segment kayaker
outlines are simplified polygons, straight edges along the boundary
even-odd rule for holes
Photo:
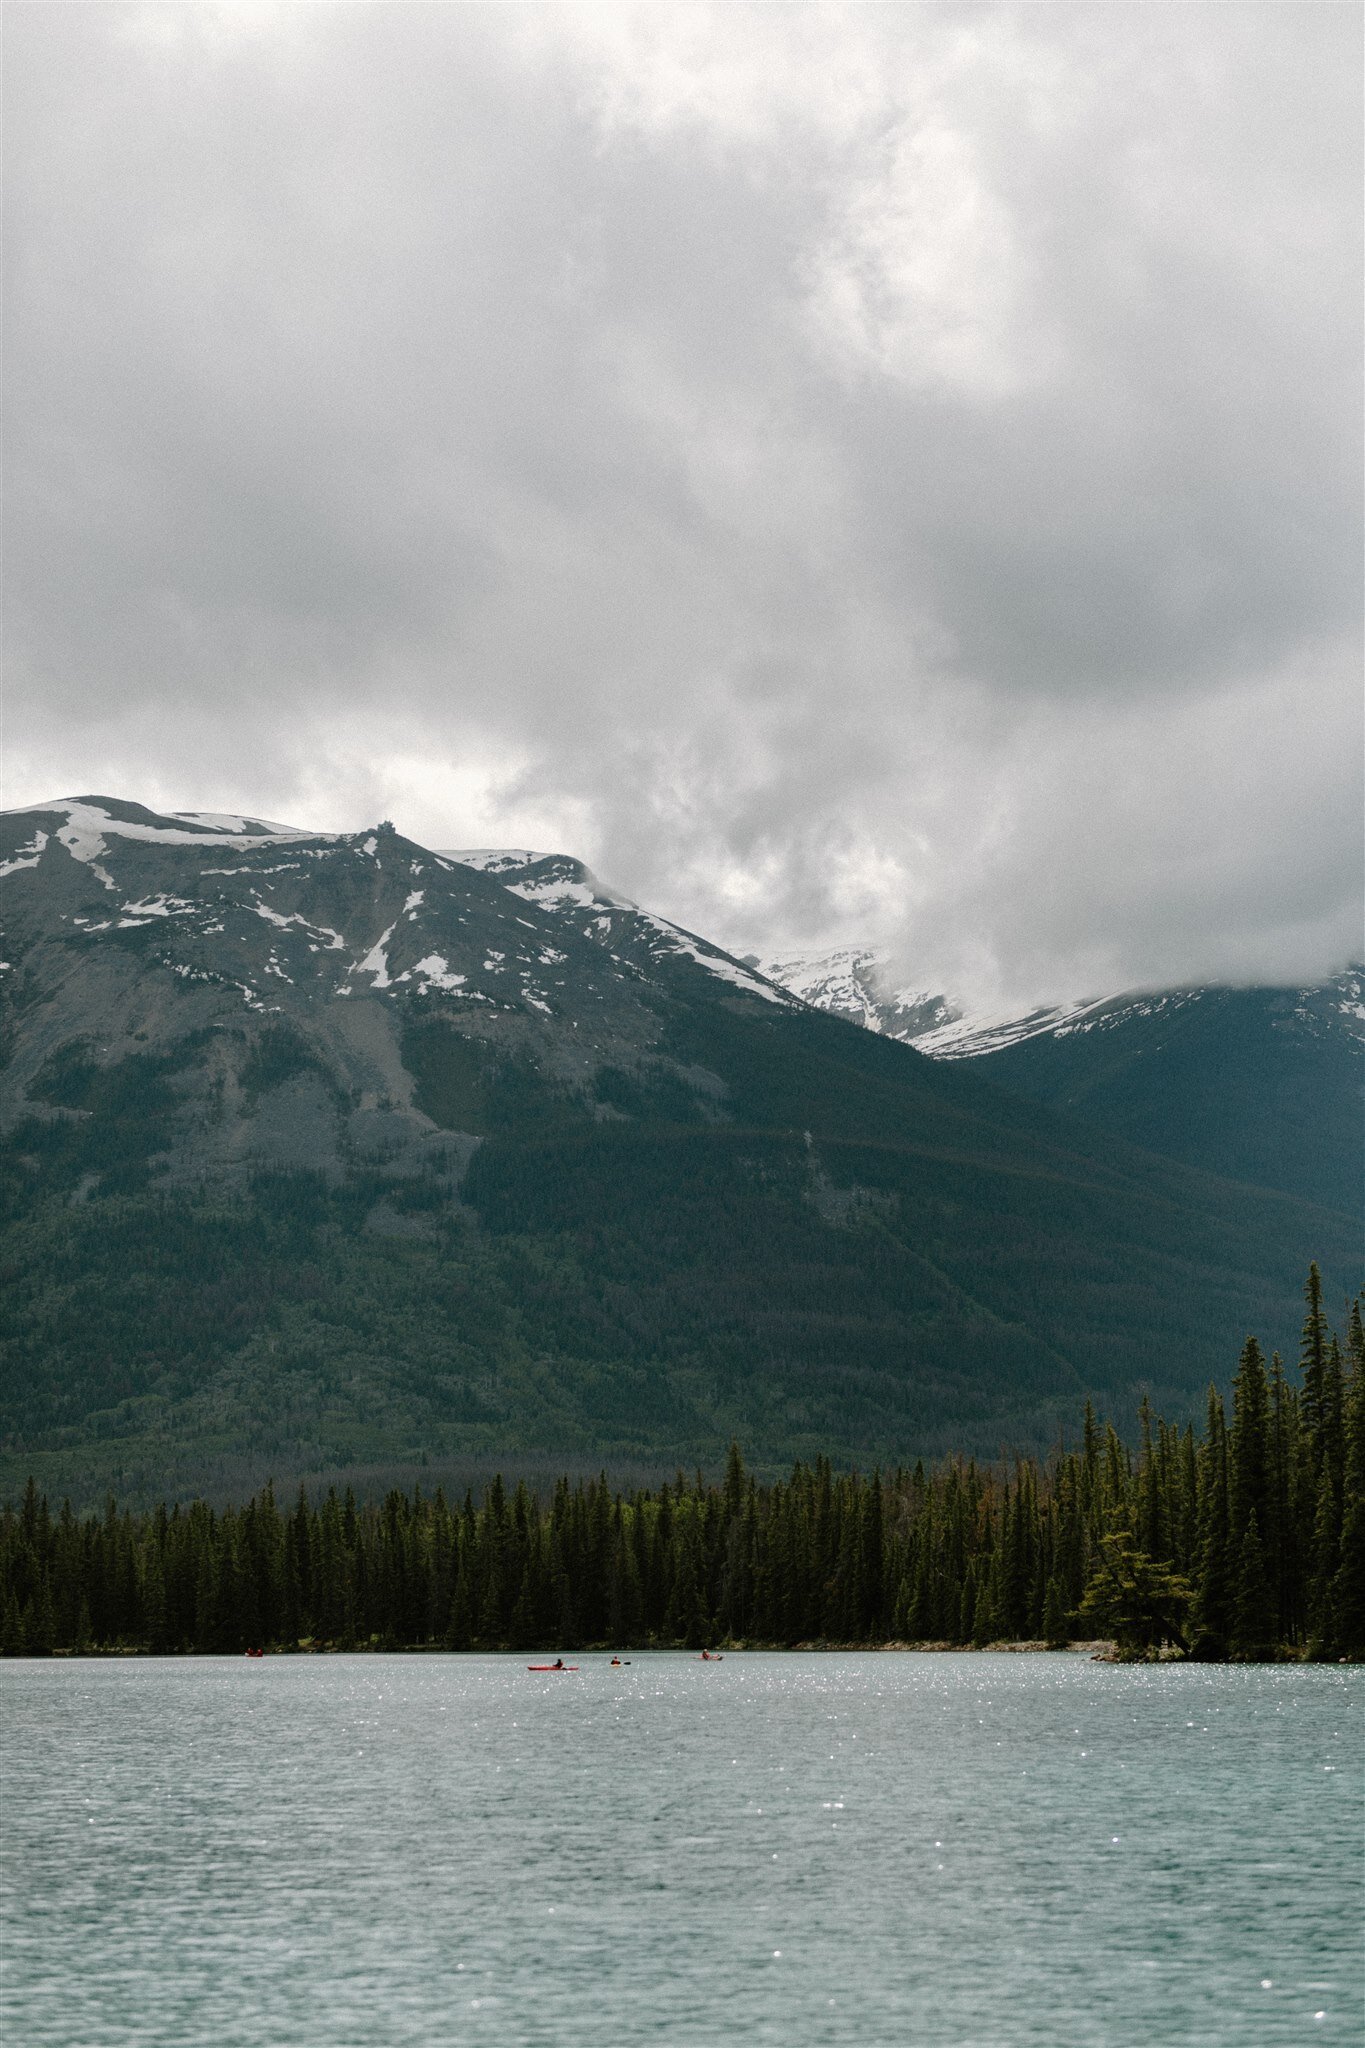
[[[551,1668],[557,1670],[562,1670],[564,1666],[562,1657],[558,1657]]]

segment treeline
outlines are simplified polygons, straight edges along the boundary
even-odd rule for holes
[[[1357,1300],[1343,1345],[1327,1324],[1317,1267],[1311,1268],[1297,1381],[1248,1339],[1233,1384],[1232,1414],[1211,1390],[1204,1429],[1171,1427],[1143,1407],[1135,1449],[1086,1411],[1079,1444],[1005,1471],[958,1459],[883,1475],[836,1474],[823,1457],[774,1484],[758,1484],[734,1447],[721,1483],[692,1478],[620,1495],[600,1481],[558,1485],[547,1500],[494,1479],[480,1503],[391,1492],[380,1505],[358,1505],[350,1493],[281,1508],[269,1487],[243,1507],[120,1512],[111,1498],[101,1519],[53,1512],[31,1483],[21,1506],[0,1513],[0,1650],[9,1655],[107,1651],[239,1653],[249,1647],[477,1649],[817,1642],[967,1645],[1109,1636],[1134,1655],[1168,1645],[1200,1659],[1365,1656],[1365,1339]]]

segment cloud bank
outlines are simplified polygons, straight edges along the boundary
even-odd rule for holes
[[[385,814],[426,843],[563,846],[663,913],[743,951],[878,941],[922,984],[1031,999],[1191,978],[1309,979],[1361,948],[1360,13],[1310,6],[53,8],[16,1],[7,26],[7,804],[86,789],[349,829]]]

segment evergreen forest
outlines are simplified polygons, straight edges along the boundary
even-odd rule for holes
[[[897,1643],[943,1647],[1112,1639],[1122,1657],[1181,1653],[1201,1660],[1365,1657],[1365,1338],[1357,1299],[1343,1340],[1328,1325],[1317,1266],[1310,1270],[1297,1372],[1247,1339],[1233,1380],[1231,1408],[1211,1389],[1203,1428],[1169,1426],[1143,1403],[1135,1446],[1086,1410],[1078,1443],[1006,1468],[958,1458],[868,1475],[837,1473],[822,1455],[768,1485],[747,1473],[737,1445],[718,1484],[682,1474],[655,1489],[614,1492],[605,1480],[558,1484],[546,1498],[495,1478],[479,1502],[392,1490],[382,1502],[358,1504],[352,1491],[281,1508],[269,1487],[236,1509],[196,1503],[134,1514],[110,1499],[101,1517],[55,1512],[31,1480],[21,1505],[0,1512],[0,1649],[7,1655],[412,1649],[454,1650]]]

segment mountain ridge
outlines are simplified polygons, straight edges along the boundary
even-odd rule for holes
[[[829,954],[766,962],[766,971],[808,1001],[942,1061],[969,1062],[999,1085],[1091,1121],[1136,1144],[1237,1179],[1321,1199],[1357,1214],[1365,1207],[1365,967],[1351,966],[1317,984],[1255,987],[1212,984],[1094,997],[1019,1013],[972,1013],[950,1000],[894,989],[883,957],[870,948],[848,948]]]
[[[967,1005],[950,993],[894,985],[890,954],[878,947],[854,945],[819,953],[747,957],[752,965],[812,1005],[914,1046],[938,1059],[980,1058],[1033,1038],[1115,1027],[1131,1013],[1146,1014],[1213,996],[1247,993],[1294,998],[1294,1012],[1301,1016],[1338,1017],[1351,1036],[1365,1041],[1365,964],[1351,963],[1313,983],[1197,983],[1132,987],[1102,995],[1095,994],[1018,1009]]]
[[[3,1257],[18,1303],[0,1383],[0,1493],[35,1469],[51,1489],[138,1489],[445,1461],[714,1462],[737,1435],[762,1468],[822,1450],[850,1462],[1045,1442],[1085,1393],[1122,1410],[1144,1385],[1173,1412],[1190,1412],[1247,1327],[1292,1334],[1308,1259],[1347,1286],[1356,1262],[1353,1220],[1324,1207],[1173,1163],[982,1077],[979,1061],[942,1062],[826,1015],[721,949],[601,888],[580,862],[505,850],[464,864],[380,826],[357,834],[314,834],[235,814],[161,813],[90,797],[0,818],[7,929],[0,1123],[7,1133]]]

